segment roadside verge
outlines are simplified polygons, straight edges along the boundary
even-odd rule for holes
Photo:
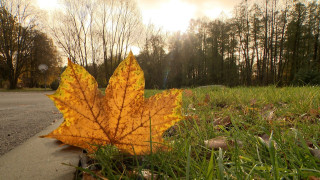
[[[40,135],[45,135],[49,133],[58,127],[62,123],[63,119],[60,119],[52,125],[48,127],[39,133],[32,137],[22,144],[0,157],[0,179],[13,180],[17,179],[21,180],[26,179],[42,180],[44,179],[48,180],[55,179],[72,180],[74,177],[75,168],[70,166],[64,165],[61,163],[69,164],[77,166],[80,158],[79,156],[81,153],[81,149],[71,146],[66,145],[61,147],[59,141],[54,139],[44,138],[39,138]]]

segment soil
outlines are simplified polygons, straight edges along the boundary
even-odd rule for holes
[[[59,119],[62,118],[62,114],[58,111],[54,104],[45,94],[52,94],[52,91],[47,91],[45,92],[0,92],[0,156],[1,156],[15,147],[22,143]]]

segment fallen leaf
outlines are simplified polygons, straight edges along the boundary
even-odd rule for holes
[[[227,117],[221,118],[216,119],[213,123],[214,126],[222,125],[223,126],[227,126],[231,124],[232,122],[231,123],[231,118],[229,116],[225,116]]]
[[[131,51],[127,58],[121,62],[110,79],[108,86],[105,91],[105,96],[102,95],[95,80],[84,68],[69,61],[68,66],[62,75],[59,89],[52,95],[48,97],[53,100],[58,109],[63,113],[64,121],[57,129],[47,135],[40,137],[55,138],[64,143],[82,148],[92,152],[99,146],[110,144],[117,146],[120,150],[125,151],[131,154],[135,153],[140,154],[148,153],[150,149],[150,125],[151,123],[152,141],[158,143],[152,143],[154,152],[160,148],[166,148],[163,144],[162,133],[167,129],[182,119],[181,111],[182,97],[182,91],[176,89],[168,90],[147,99],[144,98],[144,88],[145,84],[143,72],[137,62]]]
[[[195,111],[196,110],[193,104],[189,104],[188,106],[188,110],[192,110]]]
[[[300,118],[303,118],[307,116],[308,114],[309,113],[304,113],[300,115]]]
[[[143,169],[142,168],[141,173],[138,171],[134,170],[131,172],[130,173],[135,176],[139,176],[135,179],[139,179],[143,178],[145,180],[149,180],[153,179],[156,180],[158,179],[158,175],[157,174],[153,174],[153,176],[151,170],[147,169]],[[142,174],[142,178],[141,176]]]
[[[258,108],[254,108],[245,106],[243,108],[243,113],[246,115],[251,114],[257,112],[258,112]]]
[[[216,106],[216,107],[223,108],[227,107],[228,106],[227,103],[223,102],[219,102],[221,103],[217,103]]]
[[[251,98],[250,103],[251,106],[255,106],[257,101],[256,99],[252,99]]]
[[[206,104],[210,103],[211,99],[209,94],[206,94],[205,96],[204,103]]]
[[[163,137],[171,137],[176,135],[178,131],[179,128],[177,124],[173,125],[175,126],[172,126],[169,128],[163,133]]]
[[[311,180],[320,180],[320,178],[318,177],[313,176],[309,176],[308,179]]]
[[[228,140],[227,137],[223,136],[219,136],[217,137],[209,140],[205,140],[204,143],[206,147],[211,148],[217,149],[222,148],[220,149],[228,150],[230,146],[231,147],[235,145],[235,141],[231,140]],[[236,141],[239,147],[243,146],[243,142],[238,140]]]
[[[320,160],[320,150],[318,149],[309,148],[309,150],[312,155]]]
[[[156,180],[157,178],[157,174],[152,174],[150,170],[142,170],[141,172],[144,178],[144,179],[148,180],[155,179]]]
[[[184,120],[187,122],[191,122],[187,124],[194,126],[193,125],[195,122],[199,127],[200,123],[200,119],[198,115],[186,115],[185,117],[184,115]],[[180,126],[186,128],[184,124],[185,123],[178,123]]]
[[[94,180],[97,179],[93,177],[89,174],[85,172],[83,174],[83,178],[81,179],[86,180]]]
[[[186,89],[183,91],[185,96],[188,97],[193,97],[194,95],[192,90]]]
[[[262,111],[268,111],[273,109],[274,107],[274,105],[272,104],[266,104],[262,109]]]
[[[271,121],[273,119],[274,115],[274,111],[272,109],[271,111],[267,111],[264,115],[264,118],[269,121]]]
[[[318,117],[320,115],[319,110],[315,109],[310,109],[310,115],[313,116]]]
[[[223,136],[218,136],[218,137],[207,140],[204,141],[205,146],[209,148],[219,149],[220,148],[226,150],[228,150],[230,146],[234,146],[235,145],[235,141],[231,140],[228,140],[227,137]],[[238,140],[236,141],[239,147],[243,146],[243,142]]]
[[[86,172],[83,172],[83,175],[82,180],[95,180],[97,179],[90,174]],[[106,178],[98,171],[92,171],[92,173],[96,176],[100,178],[98,179],[104,180],[108,180],[108,178]]]
[[[288,103],[286,102],[279,102],[277,103],[283,107],[283,108],[287,108],[288,107]]]
[[[194,120],[198,121],[199,119],[198,115],[186,115],[185,114],[184,119],[188,121],[193,121]]]
[[[223,136],[220,136],[209,140],[205,140],[204,143],[207,146],[205,147],[211,148],[218,149],[220,148],[226,150],[228,149],[228,143],[227,138]]]

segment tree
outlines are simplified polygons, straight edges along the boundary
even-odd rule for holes
[[[302,42],[303,40],[303,36],[305,29],[304,24],[306,17],[306,9],[305,5],[299,2],[295,4],[294,3],[294,8],[291,15],[291,20],[288,25],[288,36],[287,47],[288,57],[287,72],[289,73],[288,78],[289,81],[293,81],[295,73],[297,73],[301,67],[306,65],[306,59],[304,58],[303,47],[304,43]]]
[[[250,55],[255,55],[252,53],[250,53],[250,49],[253,49],[250,47],[251,37],[251,26],[249,18],[249,6],[247,0],[243,2],[236,8],[235,26],[236,25],[239,44],[239,49],[240,59],[244,59],[241,63],[242,68],[241,66],[242,71],[241,71],[243,82],[246,85],[252,85],[253,65],[254,61],[253,60],[254,57]]]
[[[97,69],[98,71],[97,65],[102,62],[105,68],[106,83],[111,76],[115,68],[126,55],[129,51],[129,47],[135,42],[141,23],[141,17],[139,11],[136,6],[135,2],[127,0],[113,0],[109,1],[103,0],[95,0],[91,1],[85,0],[76,1],[70,0],[63,0],[64,9],[65,8],[63,12],[58,12],[60,17],[53,25],[51,29],[57,43],[61,47],[68,58],[77,63],[83,66],[87,69],[91,64],[93,72],[89,72],[97,78],[98,74]]]
[[[136,41],[138,41],[138,35],[142,30],[142,18],[138,9],[134,1],[124,0],[114,0],[108,1],[102,0],[98,1],[99,5],[97,20],[97,26],[99,30],[100,34],[101,44],[103,51],[103,60],[105,68],[106,80],[108,83],[108,80],[111,76],[114,70],[120,62],[126,55],[131,45]]]
[[[31,53],[27,60],[27,62],[24,73],[22,75],[22,79],[24,86],[33,87],[39,87],[39,85],[44,85],[44,83],[49,84],[58,78],[60,74],[60,66],[61,60],[57,50],[53,43],[52,39],[49,38],[46,34],[36,30],[32,32],[33,39],[31,47]],[[40,64],[45,64],[48,66],[48,70],[43,74],[38,68]],[[46,83],[44,79],[46,75]]]
[[[32,10],[30,6],[30,1],[25,0],[12,0],[14,1],[1,0],[0,3],[0,53],[7,67],[5,68],[9,75],[8,77],[10,82],[10,88],[14,90],[17,86],[17,83],[20,76],[23,72],[27,62],[26,60],[30,53],[29,49],[30,47],[30,43],[32,40],[30,34],[31,30],[35,27],[35,21],[36,17]]]
[[[146,84],[146,88],[166,88],[167,82],[167,77],[169,72],[168,68],[167,59],[165,51],[166,41],[166,35],[160,29],[156,29],[153,25],[149,25],[149,26],[145,28],[141,36],[145,38],[143,45],[140,49],[140,53],[137,58],[140,65],[144,72],[145,76]]]
[[[64,12],[57,12],[58,19],[51,28],[54,37],[58,44],[63,50],[69,59],[87,68],[89,63],[89,42],[92,38],[89,34],[89,32],[93,32],[92,30],[90,31],[90,27],[92,27],[94,6],[95,6],[94,1],[91,2],[83,0],[78,1],[68,0],[63,1],[64,8]]]

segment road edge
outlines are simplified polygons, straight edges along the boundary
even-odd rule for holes
[[[74,178],[75,168],[73,166],[77,166],[80,158],[81,150],[82,149],[71,146],[66,145],[61,147],[60,142],[54,139],[44,138],[39,138],[39,136],[48,134],[59,126],[63,122],[63,118],[57,121],[32,137],[22,144],[16,147],[12,150],[1,156],[0,157],[0,179],[12,180],[17,179],[48,179],[46,180],[61,179],[70,180]],[[65,165],[62,164],[70,164],[71,166]]]

